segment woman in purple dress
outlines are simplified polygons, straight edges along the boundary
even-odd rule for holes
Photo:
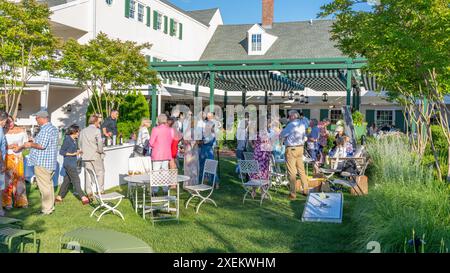
[[[271,150],[270,140],[267,132],[263,131],[264,132],[258,132],[256,140],[252,141],[252,145],[254,149],[254,158],[258,163],[259,169],[259,173],[251,174],[249,175],[251,180],[269,180],[270,162],[270,157],[272,149]],[[252,192],[253,199],[256,195],[256,188],[254,188]]]

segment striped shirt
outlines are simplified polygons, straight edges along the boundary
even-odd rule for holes
[[[39,134],[35,137],[35,143],[38,144],[44,148],[43,150],[37,149],[31,149],[29,157],[28,166],[40,166],[52,171],[56,170],[57,162],[57,151],[58,133],[58,129],[49,122],[41,127]]]

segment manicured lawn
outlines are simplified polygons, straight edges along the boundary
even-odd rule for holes
[[[249,201],[242,205],[243,190],[235,170],[234,159],[221,159],[221,188],[213,194],[219,208],[206,204],[202,205],[199,215],[195,214],[194,207],[184,208],[189,195],[184,191],[181,196],[181,215],[180,222],[160,222],[152,226],[150,220],[144,220],[135,213],[129,200],[125,199],[120,208],[125,217],[125,221],[112,214],[104,216],[98,224],[95,218],[90,218],[91,207],[83,206],[70,192],[63,204],[57,206],[55,212],[49,216],[41,216],[35,215],[40,206],[39,192],[33,185],[29,192],[30,208],[10,211],[7,216],[23,219],[25,228],[37,230],[40,241],[39,252],[58,252],[60,235],[79,227],[89,227],[115,230],[133,235],[145,241],[157,252],[361,252],[365,249],[355,249],[353,245],[355,225],[351,218],[355,198],[345,195],[343,224],[309,223],[301,223],[301,217],[305,201],[305,196],[294,202],[288,201],[286,189],[278,194],[272,191],[273,201],[265,201],[261,208],[258,202]],[[116,190],[126,194],[126,186]],[[30,243],[26,248],[27,253],[33,251]],[[6,248],[0,248],[0,252],[5,252]]]

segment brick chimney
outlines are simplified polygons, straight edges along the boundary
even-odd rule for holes
[[[263,11],[262,22],[262,27],[267,29],[271,29],[273,25],[274,15],[274,0],[262,0]]]

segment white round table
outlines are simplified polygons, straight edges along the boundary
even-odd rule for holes
[[[150,179],[150,175],[149,174],[145,174],[143,175],[134,175],[126,176],[124,179],[125,181],[138,184],[144,184],[149,183]],[[190,178],[189,176],[182,175],[178,175],[177,180],[178,184],[179,183],[185,182],[191,179]]]
[[[138,204],[138,188],[141,188],[143,191],[142,199],[143,203],[142,208],[143,217],[145,220],[145,197],[147,184],[148,186],[150,182],[150,176],[149,174],[145,174],[143,175],[133,175],[127,176],[123,179],[128,182],[128,198],[132,197],[131,196],[131,187],[132,185],[135,189],[135,193],[132,202],[133,203],[135,208],[135,212],[137,213],[140,206]],[[190,180],[191,178],[188,176],[182,175],[178,175],[177,177],[177,181],[178,183],[182,183]],[[179,198],[179,196],[176,197]]]

